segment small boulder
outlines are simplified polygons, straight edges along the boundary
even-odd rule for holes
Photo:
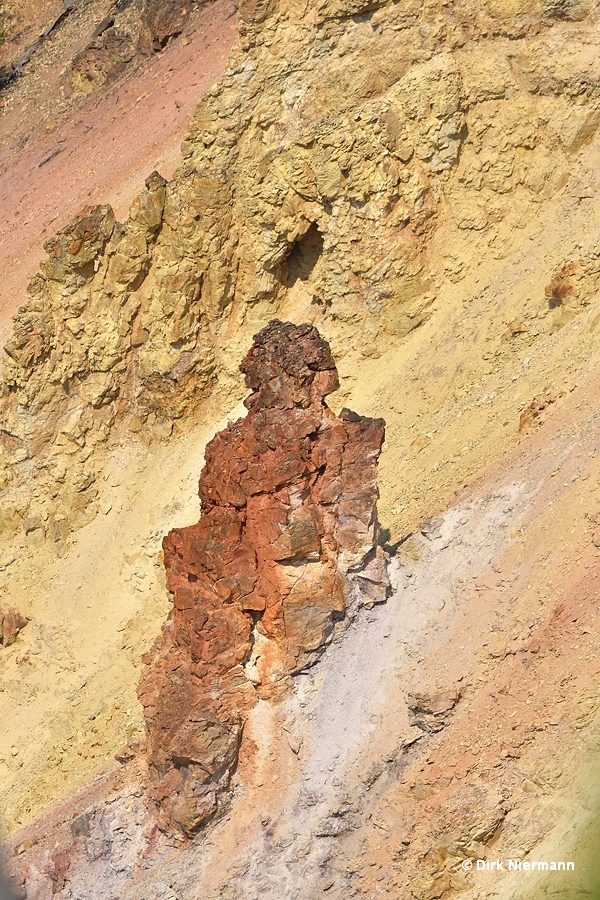
[[[0,608],[1,638],[0,643],[5,647],[10,646],[15,640],[20,631],[24,628],[28,621],[16,608],[10,607],[3,610]]]

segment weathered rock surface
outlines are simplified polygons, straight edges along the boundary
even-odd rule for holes
[[[586,849],[577,832],[578,810],[598,795],[598,779],[585,770],[590,759],[597,759],[598,709],[597,551],[593,541],[600,514],[584,519],[581,512],[599,507],[597,382],[577,399],[591,415],[581,433],[581,453],[574,453],[568,407],[552,406],[561,426],[549,441],[550,424],[521,441],[502,477],[495,471],[401,547],[391,567],[395,591],[389,603],[359,617],[315,667],[294,677],[294,689],[279,704],[261,703],[247,711],[246,735],[258,748],[234,776],[230,813],[199,839],[175,843],[171,835],[156,831],[144,792],[146,774],[143,756],[123,753],[117,766],[14,836],[7,849],[8,867],[22,898],[162,900],[166,897],[289,900],[391,897],[477,900],[490,895],[489,873],[461,869],[463,859],[576,858],[576,883],[564,896],[596,896],[586,888]],[[518,874],[493,883],[500,900],[545,895]],[[214,754],[226,751],[225,730],[212,721]],[[589,864],[597,872],[596,843],[589,842]],[[176,748],[190,754],[189,731]],[[497,656],[495,638],[501,635],[506,650]],[[551,477],[559,459],[563,466],[561,477]]]
[[[597,344],[598,317],[598,51],[597,10],[592,4],[487,0],[484,4],[243,3],[240,34],[225,77],[200,106],[184,148],[186,162],[165,188],[159,224],[148,229],[134,214],[122,227],[97,213],[97,240],[83,235],[95,258],[58,271],[62,249],[48,263],[59,276],[35,278],[29,307],[32,346],[13,346],[0,431],[0,523],[4,559],[16,558],[1,589],[13,592],[15,567],[43,569],[54,548],[67,552],[70,532],[113,503],[106,530],[128,547],[131,535],[102,473],[107,445],[117,468],[131,449],[175,428],[175,446],[191,418],[212,423],[241,397],[237,365],[250,335],[274,315],[315,323],[331,342],[341,369],[356,376],[352,392],[368,410],[386,410],[389,454],[382,459],[385,521],[398,537],[447,507],[451,496],[517,440],[520,412],[546,424],[523,433],[521,444],[542,447],[559,416],[567,443],[537,476],[541,485],[575,491],[581,475],[575,463],[593,456],[592,412],[570,393]],[[528,853],[551,825],[545,793],[553,789],[557,753],[579,762],[589,697],[598,695],[586,662],[598,658],[591,600],[586,625],[577,605],[560,617],[548,655],[542,638],[528,635],[532,622],[552,621],[551,609],[581,550],[597,547],[596,467],[565,515],[544,502],[550,537],[515,520],[511,490],[505,493],[506,510],[485,541],[478,522],[449,564],[447,538],[425,532],[436,554],[407,618],[404,592],[393,630],[382,628],[377,644],[365,625],[364,646],[329,683],[324,757],[316,754],[324,779],[343,780],[339,736],[353,733],[364,743],[357,764],[369,797],[395,784],[389,804],[362,810],[362,829],[352,831],[360,790],[350,784],[351,804],[330,804],[314,822],[314,885],[307,886],[306,843],[289,844],[313,797],[287,807],[289,833],[260,831],[245,869],[218,878],[242,880],[241,896],[366,896],[413,892],[424,897],[467,889],[458,879],[461,852],[478,853],[505,817],[507,846]],[[56,668],[57,697],[42,691],[33,703],[36,658],[25,645],[33,628],[2,655],[8,667],[1,713],[12,729],[52,722],[47,744],[20,739],[22,766],[15,790],[3,787],[10,826],[30,820],[78,776],[78,747],[94,745],[101,761],[115,749],[97,722],[91,691]],[[137,640],[107,642],[117,626],[126,583],[118,578],[121,549],[102,555],[109,603],[91,593],[98,575],[77,567],[86,531],[63,569],[81,572],[82,592],[64,600],[68,619],[87,598],[98,648],[71,638],[81,667],[97,652],[103,699],[115,685],[115,660]],[[214,697],[202,722],[189,719],[169,752],[200,767],[227,767],[235,757],[246,694],[219,715]],[[89,864],[62,891],[95,900],[101,891],[88,886],[98,851],[111,878],[125,869],[118,842],[128,840],[132,821],[124,803],[122,821],[99,817],[89,840]],[[315,746],[299,711],[278,782],[273,786],[269,743],[259,741],[266,787],[279,795],[299,762],[315,795]],[[399,699],[387,701],[381,723],[391,729],[386,753],[381,752],[378,690],[388,685],[412,621],[419,622],[425,602],[432,612],[429,632],[411,645]],[[164,797],[188,829],[219,800],[199,774]],[[155,897],[195,896],[197,875],[175,853]],[[155,466],[132,478],[156,481],[156,504],[179,501],[160,484],[166,449],[153,447]],[[240,663],[257,694],[274,686],[260,679],[259,640]],[[462,682],[471,681],[461,702],[443,712],[430,693]],[[329,846],[333,885],[325,881],[322,845],[347,828],[346,853]],[[405,585],[417,579],[419,546],[403,543]],[[417,691],[413,712],[422,724],[399,726],[394,712],[405,709],[407,689]],[[565,397],[542,410],[536,400],[557,377]],[[238,843],[219,845],[214,870],[248,843],[245,832]],[[122,884],[102,893],[149,899],[153,891]],[[496,472],[476,502],[483,512],[498,493]],[[396,748],[415,747],[410,782],[401,756],[395,769]],[[37,574],[34,603],[42,608],[51,589]],[[244,610],[255,638],[266,610]],[[356,581],[377,586],[377,557]],[[366,689],[365,662],[386,662]],[[501,540],[509,558],[485,571]],[[188,767],[165,756],[175,784]],[[133,709],[135,671],[120,696]],[[552,709],[556,698],[571,705],[568,721]],[[203,730],[213,741],[209,751],[190,740]],[[108,736],[130,735],[115,717]],[[241,788],[236,822],[250,805]],[[557,684],[567,671],[579,680],[565,689]],[[510,479],[527,479],[509,459]],[[161,187],[143,194],[153,208]],[[131,879],[142,854],[129,855]],[[511,581],[522,557],[523,581]],[[21,548],[36,545],[32,564]],[[219,388],[213,410],[203,402]],[[267,884],[280,860],[280,880]],[[26,796],[43,797],[32,811]],[[254,811],[268,802],[257,792]],[[100,533],[100,516],[86,535]],[[362,698],[374,702],[355,715]],[[452,615],[465,615],[454,632]]]
[[[236,368],[240,346],[274,315],[293,314],[328,330],[342,353],[367,360],[414,339],[415,330],[442,312],[437,299],[446,281],[461,281],[483,251],[497,259],[505,239],[495,231],[522,229],[566,186],[585,199],[580,158],[598,133],[598,51],[593,27],[598,12],[592,4],[509,3],[455,4],[440,13],[435,5],[329,1],[282,8],[267,2],[241,4],[239,34],[225,76],[199,105],[183,148],[184,162],[169,184],[152,179],[121,226],[107,207],[85,212],[49,249],[50,257],[30,285],[28,304],[15,320],[15,335],[6,347],[1,429],[11,446],[0,458],[0,484],[16,492],[34,472],[51,485],[50,496],[64,493],[53,478],[57,455],[68,459],[65,497],[72,498],[71,471],[101,469],[98,447],[127,428],[147,441],[169,435],[175,423],[191,418],[217,387],[240,397]],[[598,254],[594,251],[551,283],[548,296],[521,296],[512,304],[510,337],[493,354],[506,357],[527,341],[542,343],[585,311],[598,284]],[[53,504],[5,495],[0,504],[32,506],[23,516],[6,513],[17,535],[27,514],[57,516],[67,534],[94,516],[93,497],[50,509]],[[152,40],[159,45],[185,27],[191,4],[146,2],[142,13]],[[489,305],[482,312],[490,338],[507,331]],[[459,377],[467,384],[488,374],[480,359]],[[110,28],[96,39],[107,42]],[[445,323],[449,342],[455,331]]]
[[[178,0],[178,2],[164,2],[164,0],[144,0],[141,13],[141,19],[143,28],[141,44],[145,50],[160,51],[169,40],[179,35],[184,29],[193,6],[192,0]]]
[[[90,93],[108,82],[118,78],[128,67],[135,56],[135,47],[130,34],[117,28],[109,27],[91,41],[87,47],[75,56],[72,63],[69,81],[71,88],[77,93]]]
[[[72,33],[65,38],[66,46],[72,45],[74,34],[79,47],[65,68],[63,85],[77,93],[90,93],[139,62],[146,54],[162,50],[168,41],[179,36],[185,28],[200,4],[187,0],[168,1],[158,0],[116,0],[101,2],[93,0],[82,13],[72,0],[64,0],[61,12],[55,7],[53,17],[36,36],[34,41],[23,43],[40,13],[34,9],[19,9],[23,4],[9,4],[13,8],[7,10],[5,2],[0,9],[0,91],[21,77],[33,59],[37,62],[42,56],[42,67],[53,51],[51,47],[57,31],[65,31],[64,25],[74,17],[78,20],[72,27]],[[84,35],[90,35],[91,39],[83,48],[81,42]]]
[[[147,664],[139,690],[148,729],[148,745],[154,796],[160,805],[162,825],[191,833],[216,811],[219,792],[226,786],[237,761],[244,711],[258,699],[280,696],[290,676],[315,662],[332,635],[334,624],[363,591],[368,603],[384,600],[389,583],[381,549],[376,546],[377,463],[384,437],[384,420],[364,418],[344,409],[338,418],[325,404],[325,397],[339,387],[337,371],[329,347],[314,327],[273,321],[254,338],[254,344],[240,367],[252,392],[245,402],[249,415],[229,425],[209,443],[199,487],[203,515],[197,525],[172,531],[163,541],[168,590],[173,594],[173,609]]]
[[[10,607],[6,609],[0,608],[0,643],[5,647],[9,646],[13,644],[18,634],[26,625],[28,620],[15,608]]]

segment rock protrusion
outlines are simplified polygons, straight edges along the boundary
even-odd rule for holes
[[[273,321],[255,337],[253,345],[240,367],[252,392],[245,402],[249,415],[231,424],[208,444],[199,485],[203,516],[196,525],[171,531],[163,542],[168,589],[173,595],[173,609],[151,653],[139,688],[148,730],[148,747],[153,796],[159,805],[161,825],[191,833],[218,809],[218,794],[226,787],[237,760],[244,713],[259,698],[276,698],[286,689],[291,675],[314,663],[332,636],[335,621],[343,617],[349,603],[356,603],[363,583],[366,604],[384,599],[388,581],[381,549],[376,547],[377,464],[384,437],[384,420],[362,417],[344,409],[337,417],[324,401],[340,384],[330,348],[314,327]]]
[[[177,3],[165,3],[160,0],[144,0],[141,13],[142,27],[142,32],[140,44],[145,52],[157,52],[163,49],[169,41],[178,36],[183,32],[193,8],[192,0],[181,0]]]
[[[7,647],[14,643],[19,633],[27,624],[29,620],[25,617],[14,607],[10,607],[6,609],[0,608],[0,645]]]

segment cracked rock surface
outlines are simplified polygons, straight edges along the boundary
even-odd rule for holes
[[[175,604],[152,651],[138,691],[147,723],[152,793],[159,805],[161,825],[192,833],[218,809],[218,793],[226,787],[237,762],[244,711],[261,699],[281,697],[291,676],[314,663],[331,637],[336,620],[342,619],[349,599],[355,603],[363,592],[368,604],[385,599],[388,583],[383,552],[376,544],[377,463],[384,437],[384,421],[360,416],[344,409],[338,417],[326,406],[325,397],[340,386],[330,349],[314,327],[273,321],[259,333],[240,367],[252,392],[245,402],[249,414],[218,433],[208,445],[199,487],[203,515],[197,524],[171,531],[163,543],[168,587]]]

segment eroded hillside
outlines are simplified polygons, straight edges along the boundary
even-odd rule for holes
[[[43,254],[42,244],[58,229],[64,227],[86,203],[110,202],[118,214],[124,216],[147,176],[159,165],[164,176],[170,176],[181,160],[179,147],[201,94],[222,75],[235,31],[235,15],[230,2],[218,0],[191,12],[189,27],[160,50],[152,53],[144,41],[140,47],[142,2],[115,4],[95,0],[72,9],[20,70],[21,74],[2,89],[0,100],[0,204],[4,213],[0,225],[0,341],[3,345],[10,331],[10,319],[24,301],[26,286]],[[0,47],[0,72],[30,48],[63,6],[62,0],[49,3],[4,2],[6,39]],[[118,64],[108,71],[102,65],[112,56],[104,50],[97,60],[84,53],[89,44],[110,37],[115,31],[128,36],[129,52],[124,56],[112,48]],[[79,74],[87,72],[92,78],[79,89],[71,84],[74,60],[80,58]]]
[[[418,533],[426,536],[403,542],[394,596],[376,625],[365,615],[354,626],[360,647],[334,645],[314,672],[330,688],[297,687],[299,705],[282,715],[264,701],[252,715],[248,737],[257,746],[245,764],[242,752],[233,809],[251,808],[262,852],[234,825],[219,825],[211,838],[241,859],[269,860],[269,831],[307,863],[266,881],[261,896],[292,896],[298,879],[312,878],[312,895],[434,897],[507,889],[506,885],[472,888],[456,868],[466,854],[515,845],[519,837],[530,853],[567,814],[576,772],[568,760],[579,754],[582,772],[592,756],[597,675],[592,624],[596,560],[598,434],[593,400],[598,368],[600,73],[596,8],[592,3],[246,3],[239,8],[238,34],[223,78],[199,104],[183,146],[183,163],[169,180],[152,174],[122,224],[106,202],[88,209],[47,244],[48,253],[6,345],[2,391],[2,603],[31,620],[3,652],[2,718],[14,723],[0,740],[9,830],[26,824],[103,770],[121,745],[143,734],[141,710],[135,696],[141,656],[158,632],[169,605],[160,557],[161,536],[196,520],[193,485],[206,442],[244,394],[238,366],[254,334],[273,317],[315,324],[329,342],[341,375],[335,407],[386,419],[387,439],[380,462],[380,523],[389,530],[389,546]],[[508,709],[497,719],[497,740],[479,738],[485,710],[508,695],[525,704],[532,672],[544,688],[536,693],[540,728],[529,711],[515,739]],[[282,809],[278,804],[306,776],[331,822],[320,843],[309,815],[304,844],[289,840],[290,811],[312,806],[300,793]],[[374,692],[354,707],[340,680],[353,658],[358,670],[372,640],[376,660],[390,652],[398,676],[373,669]],[[184,850],[188,869],[171,868],[184,898],[194,894],[192,883],[226,896],[200,845]],[[345,731],[323,698],[332,698],[357,723],[346,770],[331,750]],[[241,863],[232,876],[233,896],[252,896],[252,862]],[[150,864],[141,890],[158,897],[166,888]],[[479,630],[461,645],[457,634],[466,620]],[[377,710],[401,708],[399,726]],[[327,814],[328,791],[346,784]],[[370,724],[386,754],[374,753]],[[439,729],[431,726],[431,716],[449,714]],[[425,616],[412,638],[408,625]],[[71,897],[68,878],[57,892]],[[368,875],[369,859],[382,877]]]

